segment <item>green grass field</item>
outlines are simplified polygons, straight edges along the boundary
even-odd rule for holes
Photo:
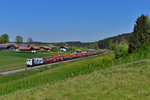
[[[41,53],[37,53],[23,52],[12,52],[4,51],[0,51],[0,71],[5,70],[16,68],[25,67],[26,63],[26,59],[34,57],[44,57],[53,56],[67,54],[69,53],[49,53],[45,52]]]
[[[51,83],[49,83],[42,85],[34,87],[33,88],[24,90],[24,89],[17,91],[13,93],[7,94],[0,97],[3,100],[149,100],[150,98],[150,85],[149,87],[150,81],[150,60],[146,61],[142,61],[137,63],[129,64],[113,67],[108,68],[97,71],[92,72],[92,73],[69,78],[55,82],[55,84]]]
[[[56,65],[51,68],[45,67],[36,71],[33,70],[21,73],[18,73],[6,76],[0,76],[0,99],[5,100],[17,100],[15,99],[24,100],[123,100],[150,100],[150,85],[149,87],[150,81],[150,60],[148,56],[142,53],[140,54],[144,56],[137,55],[137,53],[134,53],[128,56],[118,59],[114,59],[113,55],[109,53],[108,54],[104,54],[100,56],[93,57],[84,59],[80,61],[74,61],[70,63],[68,62],[67,64],[63,63]]]
[[[95,58],[85,59],[82,61],[77,62],[64,66],[58,68],[53,70],[48,70],[34,75],[30,75],[30,76],[19,79],[13,81],[1,82],[3,84],[0,84],[0,95],[7,94],[21,89],[25,89],[31,87],[33,87],[41,85],[48,83],[53,83],[57,81],[65,79],[69,77],[73,77],[77,76],[81,74],[84,74],[89,73],[95,70],[99,70],[102,69],[109,67],[110,63],[109,65],[108,62],[113,58],[108,56],[103,57],[100,56]],[[107,64],[108,64],[106,67],[105,65]],[[107,63],[106,64],[105,62],[107,61]]]
[[[95,58],[95,56],[91,56],[91,57],[84,58],[82,59],[78,59],[71,61],[65,62],[61,62],[57,64],[52,65],[43,67],[40,68],[35,70],[36,69],[24,71],[12,74],[6,75],[0,75],[0,84],[9,82],[13,81],[27,77],[29,77],[29,76],[37,74],[43,72],[58,68],[71,64],[81,61],[93,58]]]

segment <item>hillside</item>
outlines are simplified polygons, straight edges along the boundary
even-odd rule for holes
[[[113,100],[122,100],[120,99],[128,100],[132,100],[136,99],[143,100],[149,100],[150,98],[150,91],[149,93],[150,87],[149,88],[150,80],[149,73],[150,67],[150,60],[145,60],[147,61],[139,61],[135,63],[127,64],[119,66],[117,66],[105,69],[99,71],[95,71],[89,74],[84,75],[80,75],[76,77],[72,78],[68,78],[64,80],[56,82],[55,84],[51,84],[47,83],[46,85],[41,85],[30,89],[22,90],[9,94],[0,97],[3,100],[54,100]]]
[[[115,36],[111,37],[101,40],[98,41],[98,44],[99,48],[103,48],[101,49],[107,48],[111,48],[112,49],[114,45],[120,44],[119,43],[123,40],[124,40],[128,43],[129,40],[131,36],[131,33],[125,33],[127,34],[122,34]]]

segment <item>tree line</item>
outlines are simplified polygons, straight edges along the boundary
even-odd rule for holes
[[[0,37],[0,43],[9,43],[10,42],[9,37],[9,35],[7,34],[2,34]],[[15,39],[15,43],[23,43],[23,37],[19,35],[17,35]],[[28,43],[32,43],[33,41],[32,37],[29,37],[27,41]]]
[[[122,42],[123,41],[125,41],[128,45],[129,40],[131,36],[131,33],[124,33],[122,34],[117,36],[111,37],[101,40],[98,41],[98,47],[102,49],[106,49],[104,48],[114,50],[115,49],[115,45],[116,46]]]

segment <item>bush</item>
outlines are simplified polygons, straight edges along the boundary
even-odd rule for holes
[[[118,58],[122,57],[126,55],[128,55],[128,45],[126,43],[122,43],[116,46],[114,51],[116,59],[117,58]]]

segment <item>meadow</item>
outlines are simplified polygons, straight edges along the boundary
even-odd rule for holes
[[[102,63],[106,61],[107,60],[111,60],[111,57],[95,57],[97,58],[86,59],[82,61],[77,62],[72,64],[70,64],[66,66],[60,67],[60,68],[48,71],[46,71],[33,75],[31,75],[31,76],[16,80],[5,83],[0,84],[0,95],[10,93],[14,91],[16,91],[20,89],[23,89],[36,86],[44,84],[51,82],[52,83],[56,81],[66,79],[64,78],[72,77],[76,76],[80,74],[85,74],[93,71],[97,69],[100,69],[105,68],[105,64]],[[90,63],[94,61],[97,61],[93,63]],[[96,67],[91,67],[94,65]],[[101,64],[98,63],[101,62]],[[101,66],[102,65],[104,66]]]
[[[48,66],[46,66],[36,69],[28,70],[20,72],[14,73],[15,74],[4,75],[0,75],[0,84],[9,82],[23,78],[28,77],[32,75],[33,75],[46,71],[58,68],[71,64],[76,63],[74,62],[82,61],[88,59],[94,58],[97,56],[93,56],[89,57],[80,59],[72,60],[73,61],[62,62]]]
[[[7,94],[11,93],[10,95],[14,93],[12,92],[22,91],[26,91],[27,88],[27,90],[30,88],[34,89],[34,88],[43,86],[48,84],[49,85],[54,85],[60,82],[61,81],[69,79],[71,80],[73,78],[90,74],[90,73],[94,73],[97,71],[101,71],[105,70],[110,69],[110,70],[114,68],[114,66],[122,66],[119,68],[124,68],[124,66],[126,66],[130,63],[131,63],[133,67],[130,68],[137,70],[135,69],[137,68],[141,68],[140,66],[149,66],[150,65],[149,62],[145,62],[143,63],[142,61],[149,61],[149,50],[144,49],[143,51],[142,49],[132,53],[127,56],[122,57],[118,59],[115,59],[113,55],[111,54],[110,53],[99,56],[93,58],[85,59],[84,60],[75,62],[67,65],[61,66],[55,69],[47,70],[45,70],[39,73],[33,74],[32,75],[30,74],[25,77],[15,78],[17,79],[11,80],[11,79],[4,82],[1,82],[0,87],[0,95],[6,95],[7,98]],[[127,74],[122,71],[118,72],[121,73],[121,78],[125,73],[125,75]],[[87,99],[84,93],[84,96],[78,96],[86,100]],[[142,62],[138,65],[136,65],[136,62]],[[68,94],[65,96],[70,97],[71,94]],[[71,97],[71,99],[74,99],[75,96]],[[94,79],[99,80],[95,77],[94,75]],[[126,83],[129,83],[124,80],[122,80]],[[65,94],[63,96],[61,95],[60,94],[60,98],[64,96]],[[87,97],[92,99],[92,97],[88,96]],[[110,98],[112,95],[112,93],[110,93]],[[93,88],[95,89],[98,84]],[[73,88],[77,89],[76,86]],[[106,86],[103,86],[99,88],[105,87]],[[138,66],[140,67],[135,67],[133,66]],[[108,73],[107,71],[103,73]],[[86,86],[85,88],[90,88]],[[108,89],[109,90],[107,86],[106,89],[106,90]],[[116,85],[117,84],[118,86],[118,83],[114,84]],[[90,84],[89,82],[89,86],[91,86]],[[135,84],[135,86],[136,86],[135,82],[133,85]],[[95,92],[99,92],[97,91],[99,90],[95,91]],[[135,62],[135,65],[134,64],[133,62]],[[99,91],[100,93],[102,90]],[[106,97],[106,94],[102,94],[105,95]],[[111,73],[110,78],[112,74]],[[111,80],[112,79],[108,80],[111,81]],[[117,78],[116,82],[118,80]],[[118,98],[117,95],[116,98]],[[120,96],[121,99],[122,96]],[[57,100],[59,98],[55,99]],[[140,71],[142,72],[141,69]],[[90,83],[93,84],[95,83]],[[55,91],[58,92],[60,91]],[[45,99],[43,96],[42,97]],[[66,99],[65,97],[64,100]],[[148,70],[147,68],[146,70]],[[79,81],[81,81],[80,79]],[[108,83],[110,83],[109,81]],[[121,89],[120,91],[122,91]],[[31,94],[33,94],[32,92]],[[123,94],[119,94],[121,95]],[[55,94],[54,96],[56,96]],[[45,97],[47,97],[46,95]],[[58,95],[57,97],[59,97]],[[30,98],[30,95],[29,96]]]
[[[4,51],[0,51],[0,71],[6,70],[10,69],[17,68],[25,67],[26,65],[26,59],[34,57],[46,57],[59,55],[70,54],[68,53],[54,53],[44,52],[38,53],[24,52],[16,52]]]
[[[150,80],[150,71],[149,73],[150,67],[150,60],[146,60],[148,61],[141,61],[137,63],[135,63],[123,65],[107,68],[95,71],[89,74],[85,74],[83,75],[81,74],[76,77],[72,77],[64,79],[65,80],[55,81],[55,84],[48,82],[46,84],[42,84],[36,87],[31,88],[26,90],[22,89],[13,93],[8,94],[1,96],[0,97],[3,100],[17,100],[15,99],[24,100],[138,100],[149,100],[150,98],[150,86],[149,88]],[[26,80],[23,81],[26,82]],[[99,59],[101,58],[96,58]]]

